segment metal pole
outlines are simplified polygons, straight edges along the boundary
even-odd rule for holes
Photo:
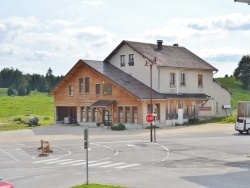
[[[150,89],[151,87],[150,92],[150,104],[151,114],[153,114],[152,98],[152,64],[150,64]],[[152,123],[150,123],[150,141],[153,142],[152,135]]]
[[[86,183],[88,186],[88,147],[86,150],[86,175],[87,179]],[[88,142],[88,140],[85,141]]]

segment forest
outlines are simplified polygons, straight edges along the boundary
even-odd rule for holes
[[[0,75],[0,88],[8,88],[8,92],[7,92],[9,96],[13,96],[17,95],[18,96],[22,96],[29,95],[31,91],[36,90],[40,92],[50,92],[53,88],[55,86],[63,79],[63,76],[54,76],[51,68],[49,68],[45,76],[44,75],[36,74],[24,74],[19,70],[12,67],[10,68],[5,68],[1,70]]]

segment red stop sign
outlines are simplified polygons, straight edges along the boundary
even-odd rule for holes
[[[147,114],[146,117],[146,121],[149,123],[153,123],[154,121],[154,115],[152,114]]]

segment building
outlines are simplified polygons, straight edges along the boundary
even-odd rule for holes
[[[157,44],[153,44],[129,41],[123,41],[102,61],[79,60],[60,83],[52,90],[51,94],[54,95],[55,103],[55,117],[57,121],[93,123],[102,123],[106,124],[122,122],[128,125],[146,125],[145,115],[151,112],[150,71],[145,65],[146,61],[152,64],[157,63],[152,66],[152,91],[153,111],[156,115],[156,122],[159,126],[180,124],[191,119],[197,119],[215,117],[223,117],[229,115],[232,94],[229,90],[213,79],[213,74],[218,70],[185,48],[181,47],[177,44],[170,46],[163,45],[163,41],[158,39]]]

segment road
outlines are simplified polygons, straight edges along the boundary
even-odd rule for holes
[[[249,183],[250,156],[249,143],[250,136],[246,134],[241,135],[236,132],[233,125],[207,124],[206,125],[169,127],[161,129],[157,129],[157,143],[149,143],[150,137],[148,129],[131,129],[123,131],[113,131],[100,127],[89,127],[89,134],[90,147],[88,151],[89,183],[97,183],[117,185],[134,188],[156,187],[159,188],[171,187],[190,188],[213,187],[213,188],[248,187]],[[73,126],[57,125],[46,127],[38,127],[25,130],[0,132],[0,176],[14,184],[15,188],[44,187],[52,188],[68,188],[75,185],[86,183],[87,178],[86,173],[86,151],[83,144],[83,134],[84,126]],[[53,152],[46,157],[38,157],[41,151],[36,149],[40,146],[40,140],[45,140],[50,142],[50,146]]]

